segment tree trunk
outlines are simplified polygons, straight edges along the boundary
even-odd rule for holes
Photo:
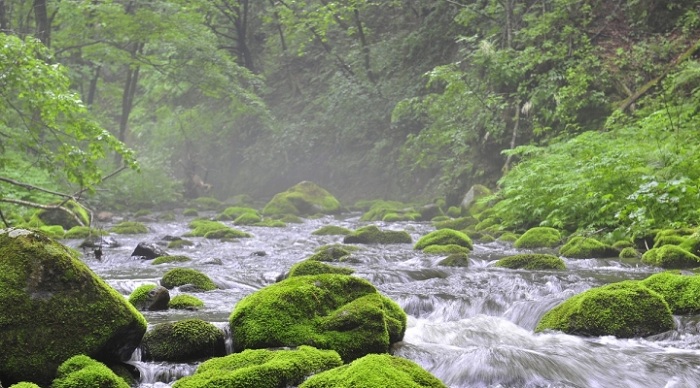
[[[35,35],[45,46],[50,47],[50,26],[47,9],[47,0],[34,0],[33,6],[36,22],[36,31]]]
[[[359,12],[356,7],[353,11],[355,23],[356,25],[362,48],[362,51],[364,59],[364,65],[368,78],[372,83],[376,83],[376,79],[374,74],[371,68],[371,60],[370,49],[367,42],[364,32],[363,25],[360,19]]]
[[[95,70],[94,75],[90,82],[87,98],[86,105],[90,106],[94,103],[95,95],[96,97],[97,86],[100,75],[101,70],[101,66],[99,65],[98,65]]]
[[[128,120],[133,107],[133,103],[137,88],[140,69],[140,65],[135,65],[132,69],[131,64],[127,71],[127,75],[123,91],[122,100],[122,111],[119,122],[119,127],[118,138],[121,142],[126,143],[128,132]],[[144,43],[136,43],[131,53],[133,58],[143,50]],[[115,163],[120,164],[122,160],[121,154],[115,154]]]
[[[241,0],[236,8],[236,11],[238,16],[235,20],[235,26],[238,42],[237,40],[238,52],[243,66],[250,70],[251,72],[255,73],[255,68],[252,56],[248,43],[248,29],[249,7],[249,0]]]
[[[8,29],[7,17],[6,12],[5,2],[4,0],[0,0],[0,31],[1,33],[5,33],[9,32]]]

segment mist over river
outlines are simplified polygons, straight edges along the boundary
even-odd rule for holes
[[[443,267],[436,264],[445,256],[427,254],[414,250],[412,244],[362,245],[349,262],[341,264],[355,270],[355,275],[368,280],[402,307],[408,315],[408,327],[403,341],[393,346],[391,353],[414,361],[452,387],[700,387],[700,316],[675,316],[676,329],[653,337],[629,339],[610,337],[585,338],[558,333],[533,333],[536,323],[546,311],[567,298],[593,287],[627,279],[642,279],[658,271],[635,260],[605,259],[565,259],[567,269],[562,271],[513,270],[493,267],[500,257],[527,251],[513,249],[512,244],[497,242],[483,244],[476,242],[468,268]],[[254,236],[227,242],[193,237],[194,246],[167,252],[192,257],[192,262],[154,265],[149,261],[131,258],[131,252],[140,241],[157,242],[167,235],[181,236],[188,232],[187,223],[192,219],[179,216],[175,221],[145,222],[151,232],[134,236],[114,235],[121,247],[104,249],[104,258],[99,262],[87,252],[82,259],[112,286],[126,297],[139,286],[146,283],[157,283],[165,272],[174,267],[191,267],[206,274],[219,286],[219,290],[192,294],[204,301],[205,307],[197,311],[174,310],[143,313],[150,325],[187,318],[200,318],[219,326],[228,334],[228,316],[240,299],[274,282],[295,263],[308,257],[321,245],[342,242],[343,236],[314,236],[311,232],[325,225],[336,225],[354,229],[368,224],[359,221],[359,214],[348,214],[341,217],[324,217],[281,228],[236,226]],[[169,387],[177,378],[193,373],[197,365],[141,361],[138,349],[130,361],[141,373],[140,388]],[[430,223],[412,222],[374,223],[382,229],[407,231],[415,241],[435,228]],[[66,244],[76,248],[80,240],[68,240]],[[171,298],[180,292],[171,289]],[[100,225],[107,230],[112,224]]]

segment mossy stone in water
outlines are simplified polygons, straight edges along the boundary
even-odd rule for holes
[[[170,270],[164,274],[160,282],[161,285],[169,289],[187,284],[191,284],[196,288],[203,291],[210,291],[218,288],[208,276],[196,270],[188,268],[176,268]]]
[[[499,241],[506,242],[514,243],[519,237],[518,235],[512,232],[505,232],[499,236],[497,240]]]
[[[334,225],[326,225],[312,232],[312,235],[319,235],[323,236],[328,235],[347,235],[352,233],[352,230],[342,227]]]
[[[126,234],[124,235],[133,234],[141,234],[148,233],[148,229],[143,223],[134,221],[123,221],[113,226],[110,231],[117,234]]]
[[[239,216],[234,220],[234,224],[237,225],[252,225],[262,221],[262,218],[256,213],[244,213]]]
[[[668,304],[672,312],[677,315],[688,314],[696,314],[700,313],[700,276],[696,275],[683,275],[676,272],[665,272],[652,275],[642,281],[642,284],[662,295]]]
[[[210,359],[201,364],[193,375],[182,378],[175,382],[173,388],[228,387],[278,388],[298,385],[308,376],[342,365],[342,361],[337,352],[330,350],[321,350],[308,346],[301,346],[295,349],[282,350],[258,349],[254,350],[250,349],[223,357]]]
[[[301,384],[298,388],[325,388],[329,387],[340,388],[373,387],[392,388],[448,388],[440,380],[412,361],[402,358],[384,354],[370,354],[345,365],[314,375]]]
[[[561,233],[556,229],[549,227],[535,227],[528,230],[514,242],[514,246],[518,248],[524,248],[528,249],[535,248],[549,248],[558,246],[561,242]]]
[[[76,239],[87,238],[93,236],[102,236],[108,234],[105,231],[98,229],[85,226],[75,226],[66,232],[63,238],[68,239]]]
[[[468,248],[460,245],[454,244],[449,244],[445,245],[430,245],[423,249],[423,252],[427,254],[457,254],[461,253],[468,254],[471,250]]]
[[[204,302],[198,298],[194,296],[185,294],[177,295],[170,300],[168,307],[173,309],[188,310],[198,310],[199,308],[204,307]]]
[[[418,240],[414,247],[417,250],[422,250],[431,245],[444,245],[455,244],[466,248],[470,250],[473,249],[473,243],[470,237],[464,233],[451,229],[440,229],[429,233]]]
[[[380,230],[377,226],[369,225],[358,229],[344,238],[343,242],[349,244],[393,244],[412,243],[411,235],[404,231]]]
[[[144,353],[144,358],[148,360],[178,362],[187,362],[225,355],[224,332],[212,324],[199,319],[186,319],[181,321],[157,324],[145,334],[141,345]]]
[[[160,256],[155,258],[151,263],[152,265],[156,265],[168,263],[179,263],[188,262],[192,260],[190,257],[182,255],[170,255],[166,256]],[[175,240],[178,241],[185,241],[183,240]]]
[[[331,194],[328,191],[313,183],[308,181],[303,181],[283,192],[276,194],[263,209],[262,214],[275,217],[289,214],[299,216],[307,216],[319,213],[326,214],[334,214],[340,212],[340,202]]]
[[[75,226],[88,225],[90,224],[90,214],[84,207],[74,200],[70,200],[63,204],[62,207],[71,211],[73,214],[64,211],[60,209],[43,209],[38,211],[36,215],[44,225],[60,225],[66,230],[68,230]]]
[[[330,274],[342,274],[349,275],[355,271],[345,267],[337,267],[315,260],[308,259],[293,265],[290,269],[288,277],[309,275]]]
[[[168,290],[164,287],[153,284],[145,284],[136,288],[129,297],[129,302],[140,311],[150,311],[167,310],[170,297]]]
[[[349,256],[352,252],[357,250],[356,246],[335,244],[333,245],[326,245],[319,247],[313,255],[308,258],[310,260],[314,260],[324,262],[338,262],[342,261]]]
[[[626,259],[640,258],[641,256],[640,252],[639,252],[633,247],[625,247],[624,249],[623,247],[619,254],[619,258]]]
[[[439,262],[438,263],[439,266],[458,267],[468,267],[469,263],[468,254],[464,252],[458,253],[453,253],[448,256]]]
[[[566,269],[565,263],[562,259],[556,256],[548,254],[518,254],[516,255],[508,256],[498,260],[495,264],[496,267],[500,267],[514,269],[543,270],[561,270]]]
[[[571,258],[588,258],[611,257],[618,257],[619,252],[611,246],[589,237],[576,236],[569,239],[564,246],[560,248],[559,253],[560,255]]]
[[[592,289],[572,297],[563,302],[545,314],[538,323],[535,331],[540,332],[546,330],[557,330],[570,334],[588,336],[599,336],[612,335],[620,338],[643,337],[661,333],[670,330],[674,327],[672,312],[663,296],[637,281],[624,281]]]
[[[351,276],[335,274],[322,275],[292,277],[264,288],[242,299],[235,307],[229,319],[235,352],[250,349],[311,345],[321,349],[331,349],[337,351],[346,362],[370,353],[388,353],[390,344],[402,340],[406,327],[406,315],[396,303],[379,293],[374,286],[365,280]]]
[[[191,221],[188,225],[191,231],[184,235],[190,237],[202,237],[214,239],[221,238],[237,238],[250,237],[250,234],[231,228],[220,222],[200,219]]]
[[[432,222],[436,229],[451,229],[460,231],[472,226],[476,225],[478,221],[474,217],[470,216],[463,217],[441,221]]]
[[[53,382],[51,388],[69,388],[88,387],[111,388],[130,388],[125,380],[117,375],[109,368],[105,365],[85,355],[77,355],[70,358],[60,365],[57,371],[57,377]]]
[[[238,206],[232,206],[234,207],[229,207],[216,216],[216,220],[223,221],[229,220],[234,220],[241,216],[245,214],[253,214],[257,215],[258,214],[257,210],[248,207]]]
[[[146,322],[142,315],[118,293],[97,276],[79,259],[74,251],[38,233],[21,229],[0,229],[0,305],[3,309],[0,319],[0,375],[6,381],[31,381],[47,386],[53,378],[59,365],[75,354],[85,354],[105,362],[128,358],[139,343],[146,329]]]
[[[658,248],[653,248],[643,254],[642,261],[647,264],[668,269],[673,269],[692,268],[700,266],[700,257],[699,257],[684,249],[678,246],[672,245],[664,245]]]

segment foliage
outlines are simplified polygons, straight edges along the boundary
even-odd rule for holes
[[[76,355],[63,362],[59,367],[57,373],[57,377],[51,384],[51,388],[73,388],[89,386],[97,386],[107,388],[128,388],[129,386],[122,378],[118,376],[104,364],[85,355]]]

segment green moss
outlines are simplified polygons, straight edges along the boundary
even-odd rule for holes
[[[449,255],[438,263],[439,266],[458,267],[468,267],[469,263],[468,254],[465,252],[461,252],[457,253],[453,253]]]
[[[270,216],[281,216],[286,214],[290,214],[300,216],[306,216],[319,213],[328,214],[334,214],[340,212],[340,203],[334,196],[324,189],[317,185],[311,182],[303,181],[284,192],[276,194],[263,209],[262,214]]]
[[[141,345],[144,353],[144,358],[148,360],[178,362],[187,362],[225,355],[224,332],[210,323],[197,318],[158,324],[145,334]]]
[[[497,219],[488,217],[482,220],[473,227],[475,231],[497,231],[499,228],[499,224]]]
[[[545,248],[558,246],[561,242],[561,235],[559,231],[553,228],[547,227],[535,227],[528,230],[515,241],[514,246],[518,248]]]
[[[10,386],[9,388],[41,388],[40,386],[34,383],[28,382],[20,382]]]
[[[560,248],[559,253],[560,255],[571,258],[584,258],[607,257],[618,257],[619,253],[616,249],[593,238],[587,237],[576,236],[569,239],[564,246]]]
[[[158,286],[155,284],[145,284],[136,288],[129,296],[128,301],[133,305],[138,308],[149,300],[149,293]]]
[[[673,245],[665,245],[658,248],[653,248],[643,254],[642,261],[647,264],[664,268],[669,269],[692,268],[700,266],[700,257],[699,257],[680,247]]]
[[[529,254],[519,254],[505,257],[499,260],[495,264],[496,267],[500,267],[514,269],[543,270],[561,270],[566,269],[564,261],[560,258],[556,256],[548,254]]]
[[[672,314],[668,304],[660,294],[635,281],[624,281],[592,289],[570,298],[546,313],[541,319],[536,327],[536,331],[550,330],[559,330],[569,334],[592,336],[614,335],[620,338],[642,337],[660,333],[672,329],[674,324]]]
[[[169,292],[164,287],[151,284],[145,284],[136,288],[131,294],[128,300],[135,307],[141,311],[151,310],[149,311],[165,310],[167,309],[170,298]]]
[[[441,215],[434,217],[430,220],[433,224],[434,225],[440,222],[447,221],[451,220],[452,218],[446,215]]]
[[[285,222],[281,220],[271,219],[264,219],[264,220],[254,223],[253,226],[264,227],[268,227],[283,228],[287,226]]]
[[[339,388],[374,387],[391,388],[447,388],[441,381],[412,361],[402,358],[389,355],[371,354],[347,364],[312,376],[299,386],[299,388],[326,388],[330,387]]]
[[[215,239],[228,240],[242,238],[247,238],[252,236],[248,233],[235,229],[226,227],[226,229],[220,229],[207,232],[204,237],[208,239]]]
[[[700,313],[700,276],[696,275],[689,276],[680,274],[675,272],[664,272],[652,275],[641,282],[645,286],[659,293],[667,302],[673,314],[679,315],[688,314],[696,314]]]
[[[36,217],[40,220],[43,225],[59,225],[66,229],[70,229],[75,226],[86,225],[90,225],[90,214],[84,207],[74,200],[69,200],[61,206],[74,213],[75,217],[72,215],[60,209],[44,209],[40,210],[36,213]],[[74,218],[76,217],[81,221],[79,222]]]
[[[192,203],[197,209],[215,211],[223,208],[224,204],[216,198],[210,197],[200,197],[192,200]]]
[[[99,359],[127,357],[137,345],[146,328],[146,322],[142,315],[118,293],[97,276],[78,258],[74,251],[40,234],[18,229],[0,230],[0,305],[4,307],[0,319],[0,341],[2,348],[0,355],[0,375],[5,376],[11,381],[33,381],[46,386],[53,378],[60,363],[76,354],[87,354]]]
[[[451,229],[440,229],[427,234],[420,238],[413,248],[417,250],[422,250],[431,245],[444,245],[455,244],[469,249],[473,249],[473,244],[471,238],[464,233]]]
[[[107,366],[84,355],[76,355],[62,363],[57,372],[57,377],[53,382],[51,388],[68,388],[89,387],[112,388],[130,388],[125,380],[118,376],[110,369]]]
[[[236,218],[234,221],[235,226],[236,225],[252,225],[258,223],[262,221],[262,219],[258,214],[254,213],[244,213]]]
[[[336,350],[346,362],[370,353],[387,352],[390,344],[402,339],[406,326],[406,315],[396,303],[378,293],[375,287],[365,280],[351,276],[334,274],[292,277],[266,287],[242,299],[236,306],[229,319],[232,335],[234,352],[247,349],[310,345],[323,349]]]
[[[618,250],[622,250],[629,247],[634,247],[634,243],[630,240],[617,240],[619,241],[615,241],[612,245],[613,248]]]
[[[423,252],[427,254],[436,254],[440,255],[447,254],[455,254],[462,253],[467,254],[472,251],[468,248],[460,245],[454,244],[447,244],[445,245],[430,245],[423,249]]]
[[[279,218],[279,220],[285,223],[301,224],[305,221],[300,217],[292,214],[285,214]]]
[[[505,232],[499,236],[497,240],[499,241],[513,243],[520,237],[516,234],[511,232]]]
[[[134,217],[142,217],[147,216],[151,214],[151,211],[147,209],[140,209],[134,213]]]
[[[457,218],[461,216],[462,210],[460,207],[456,206],[450,206],[447,211],[446,214],[451,217],[453,218]]]
[[[198,219],[190,222],[187,226],[192,230],[184,236],[193,237],[203,237],[212,239],[235,238],[251,237],[248,233],[231,228],[220,222],[216,221]]]
[[[198,210],[194,208],[188,208],[184,210],[183,211],[183,216],[190,217],[197,217],[199,214]]]
[[[216,220],[223,221],[229,221],[234,220],[241,216],[245,214],[253,214],[259,216],[258,211],[254,209],[249,207],[237,206],[228,207],[223,211],[216,216]]]
[[[143,223],[131,221],[123,221],[118,224],[114,225],[110,230],[112,232],[118,234],[139,234],[148,233],[149,231],[148,229]]]
[[[378,200],[374,201],[368,202],[369,206],[365,205],[363,207],[367,208],[366,212],[360,218],[361,221],[381,221],[386,215],[391,213],[399,215],[408,212],[415,212],[412,206],[396,201],[388,201]]]
[[[625,259],[640,258],[642,254],[633,247],[626,247],[621,250],[619,254],[619,258]]]
[[[168,242],[167,248],[172,249],[180,249],[189,246],[193,246],[194,244],[193,242],[185,239],[179,239]]]
[[[293,265],[290,269],[288,277],[309,275],[330,274],[340,274],[349,275],[355,271],[349,268],[332,266],[316,260],[307,259]]]
[[[656,248],[666,245],[681,245],[686,241],[686,237],[675,235],[671,235],[667,236],[661,236],[656,238],[653,247]]]
[[[173,388],[228,387],[273,388],[296,386],[302,382],[307,376],[342,365],[342,361],[337,353],[331,350],[321,350],[306,346],[301,346],[295,349],[285,350],[271,350],[267,349],[247,350],[243,352],[209,360],[200,365],[194,375],[182,378],[174,383]]]
[[[66,232],[64,236],[65,239],[76,239],[87,238],[93,236],[102,236],[108,234],[105,231],[98,229],[85,226],[75,226]]]
[[[357,250],[357,248],[353,246],[337,244],[332,245],[326,245],[319,247],[313,255],[308,258],[310,260],[314,260],[324,262],[338,262],[342,261],[349,256],[352,252]]]
[[[204,291],[210,291],[218,288],[208,276],[196,270],[188,268],[176,268],[170,270],[164,274],[160,282],[161,285],[169,289],[187,284],[192,284],[198,289]]]
[[[162,256],[158,257],[151,261],[151,265],[156,265],[168,263],[177,263],[188,262],[192,260],[190,257],[182,255],[174,255],[170,256]]]
[[[412,243],[411,235],[404,231],[380,230],[377,226],[371,225],[366,226],[356,230],[344,238],[343,242],[349,244],[395,244]]]
[[[39,227],[39,231],[41,232],[50,238],[56,239],[60,239],[64,237],[66,232],[65,231],[62,226],[58,225],[52,225],[50,226],[43,226]]]
[[[347,235],[352,233],[351,230],[343,227],[332,225],[326,225],[312,232],[312,235],[319,235],[323,236],[330,235]]]
[[[169,303],[168,307],[173,309],[192,310],[197,310],[204,306],[204,302],[198,298],[194,296],[185,294],[181,294],[172,298]]]
[[[174,221],[176,220],[176,216],[175,215],[172,211],[168,211],[158,215],[157,219],[161,221]]]
[[[451,229],[460,231],[474,225],[478,222],[474,217],[470,216],[467,216],[459,218],[436,222],[432,222],[436,229]]]

